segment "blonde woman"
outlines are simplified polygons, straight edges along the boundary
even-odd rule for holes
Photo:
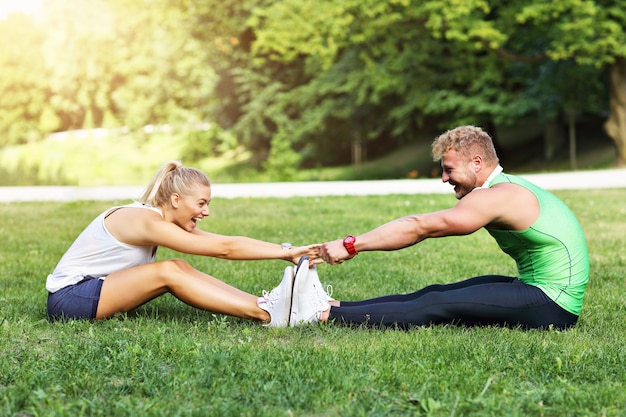
[[[241,236],[226,236],[200,230],[196,224],[210,214],[211,186],[207,176],[197,169],[185,167],[178,161],[170,161],[161,167],[145,191],[140,202],[110,208],[93,220],[74,242],[47,279],[48,301],[48,314],[50,319],[104,319],[133,309],[165,293],[169,293],[190,306],[211,312],[260,321],[271,326],[281,327],[288,326],[294,271],[292,266],[287,267],[282,281],[273,291],[260,297],[244,292],[192,267],[184,260],[174,259],[155,262],[156,249],[161,246],[183,253],[233,260],[282,259],[296,264],[301,257],[318,258],[319,245],[296,247],[271,243]]]

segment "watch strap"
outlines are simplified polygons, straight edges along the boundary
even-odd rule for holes
[[[352,235],[348,235],[343,241],[344,248],[348,251],[349,254],[353,256],[358,254],[358,253],[354,245],[356,241],[356,238]]]

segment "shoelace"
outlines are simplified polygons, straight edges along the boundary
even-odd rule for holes
[[[326,293],[328,297],[328,298],[332,298],[333,288],[331,284],[328,284],[326,288]]]
[[[276,292],[272,291],[273,292],[269,292],[265,290],[262,290],[262,297],[267,305],[270,307],[274,305],[277,301],[279,297],[278,297]]]
[[[319,296],[326,301],[330,301],[335,299],[332,298],[333,289],[332,285],[328,284],[325,291],[323,288],[323,286],[319,286],[315,285],[316,290],[319,292]]]
[[[328,306],[328,302],[330,298],[328,294],[326,293],[322,287],[315,285],[314,286],[315,291],[314,295],[315,294],[313,299],[315,303],[315,308],[318,309],[325,310]]]

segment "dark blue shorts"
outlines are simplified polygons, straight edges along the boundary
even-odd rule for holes
[[[87,276],[83,280],[76,284],[65,287],[54,293],[49,293],[47,304],[48,316],[50,320],[75,319],[95,319],[101,291],[103,280]]]

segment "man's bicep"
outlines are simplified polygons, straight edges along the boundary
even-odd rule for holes
[[[488,224],[491,220],[488,212],[472,204],[462,204],[460,201],[455,207],[434,213],[430,215],[428,220],[430,231],[430,237],[454,236],[471,234]]]

